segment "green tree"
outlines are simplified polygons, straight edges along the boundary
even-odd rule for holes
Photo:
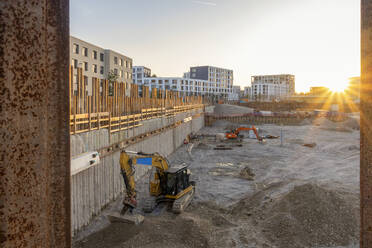
[[[108,90],[109,96],[113,96],[113,88],[114,90],[113,86],[114,82],[115,82],[119,79],[118,78],[117,72],[116,74],[112,69],[108,74],[107,78],[108,82],[108,86],[109,88]]]

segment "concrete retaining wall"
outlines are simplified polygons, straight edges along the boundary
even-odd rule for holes
[[[119,160],[120,152],[117,152],[101,159],[100,163],[81,172],[72,176],[71,191],[71,204],[72,236],[84,226],[108,204],[117,198],[123,192],[124,188],[123,180],[120,171]],[[99,149],[118,142],[122,140],[155,130],[172,124],[188,117],[202,113],[202,110],[195,110],[184,113],[181,113],[176,116],[169,118],[159,118],[143,121],[142,126],[133,129],[112,134],[110,139],[108,129],[103,129],[75,135],[71,135],[71,155],[76,156],[85,152],[91,151],[95,151]],[[173,129],[167,130],[157,135],[152,136],[145,140],[130,146],[125,150],[138,151],[142,151],[148,153],[158,152],[164,156],[168,156],[180,146],[187,135],[192,132],[196,132],[204,126],[204,114],[201,115],[187,122],[180,125]],[[148,167],[138,166],[136,169],[136,179],[138,179],[146,174]]]

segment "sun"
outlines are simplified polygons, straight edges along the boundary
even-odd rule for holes
[[[348,78],[344,79],[335,80],[329,83],[327,86],[332,92],[337,93],[341,93],[345,91],[348,88],[349,82]]]

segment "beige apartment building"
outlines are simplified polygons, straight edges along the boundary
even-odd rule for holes
[[[70,36],[70,60],[74,70],[73,78],[74,86],[76,90],[77,74],[76,68],[82,68],[85,82],[87,86],[88,95],[91,95],[92,91],[92,78],[94,77],[100,79],[107,79],[108,75],[111,71],[116,74],[118,78],[117,82],[123,82],[132,83],[132,59],[126,56],[109,49],[105,49],[82,40],[72,36]]]

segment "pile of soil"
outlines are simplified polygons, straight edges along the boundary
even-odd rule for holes
[[[240,177],[245,179],[248,180],[253,181],[255,176],[255,175],[249,167],[246,167],[242,169],[239,174]]]
[[[353,118],[348,118],[347,120],[343,122],[343,126],[347,128],[350,128],[354,130],[360,130],[360,123],[359,119]]]
[[[300,186],[296,186],[287,193],[275,199],[270,197],[271,192],[281,186],[275,184],[270,186],[264,191],[242,200],[233,206],[231,213],[238,217],[249,216],[253,217],[262,231],[262,235],[271,243],[279,247],[287,248],[308,247],[320,247],[347,246],[357,241],[359,233],[358,214],[358,201],[352,197],[348,198],[346,193],[329,190],[314,184],[305,184]]]
[[[333,122],[331,121],[324,117],[315,119],[314,118],[313,125],[317,126],[321,129],[331,131],[348,132],[352,132],[352,129],[356,129],[355,128],[360,125],[356,123],[358,122],[357,121],[349,119],[347,121],[341,122]]]
[[[253,113],[253,109],[251,108],[234,105],[224,104],[217,104],[215,107],[214,112],[215,114],[220,115],[233,115],[240,114]]]
[[[212,148],[208,145],[204,143],[200,142],[196,147],[197,149],[204,150],[208,150]]]
[[[358,217],[355,210],[350,202],[345,198],[345,194],[339,194],[336,192],[328,190],[313,184],[306,184],[296,187],[283,197],[275,201],[270,211],[272,215],[264,221],[263,226],[270,231],[265,233],[271,241],[283,247],[307,247],[330,246],[340,245],[345,246],[358,239]]]

